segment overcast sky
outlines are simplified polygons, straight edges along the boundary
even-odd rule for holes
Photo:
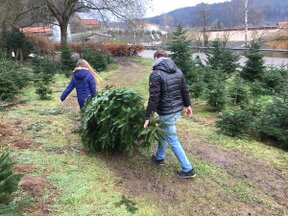
[[[210,4],[215,3],[228,1],[230,0],[152,0],[152,8],[148,8],[147,10],[146,17],[150,17],[162,14],[176,9],[185,7],[194,6],[202,2]]]

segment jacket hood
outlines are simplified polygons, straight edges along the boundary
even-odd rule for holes
[[[74,71],[74,75],[75,79],[79,80],[83,80],[89,73],[89,71],[85,69],[82,69]]]
[[[163,71],[167,73],[175,73],[177,71],[177,67],[173,60],[172,60],[169,58],[164,58],[162,57],[158,59],[153,66],[153,70],[159,70]]]

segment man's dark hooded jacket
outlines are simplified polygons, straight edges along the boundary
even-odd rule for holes
[[[149,98],[148,105],[146,112],[146,116],[147,120],[150,117],[151,113],[156,111],[160,115],[166,115],[176,113],[182,111],[183,106],[187,107],[191,105],[189,96],[189,92],[184,76],[182,72],[171,59],[162,57],[155,63],[153,67],[153,71],[150,76],[149,83],[149,90],[150,94]]]

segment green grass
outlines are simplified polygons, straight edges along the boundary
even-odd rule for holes
[[[121,201],[123,193],[121,191],[117,186],[118,179],[107,167],[105,163],[93,156],[73,154],[65,154],[60,157],[56,154],[47,152],[31,151],[27,150],[17,154],[17,160],[29,164],[37,164],[37,174],[43,176],[56,187],[60,194],[54,198],[54,203],[50,210],[53,212],[57,212],[57,215],[130,215],[125,206],[116,206]],[[136,215],[157,215],[153,209],[154,208],[142,208],[142,204],[137,204],[138,208]],[[50,173],[46,172],[49,167]],[[50,194],[47,194],[48,197],[54,195]],[[43,158],[43,152],[46,155]]]
[[[84,151],[79,135],[73,132],[79,121],[79,111],[63,106],[59,100],[61,92],[70,81],[62,75],[56,75],[53,87],[53,94],[51,100],[40,101],[32,86],[24,90],[22,97],[26,102],[2,111],[4,120],[21,120],[21,127],[14,131],[14,136],[33,140],[32,147],[26,150],[11,147],[12,155],[18,164],[35,166],[34,170],[26,175],[44,177],[47,183],[47,188],[43,189],[42,200],[51,204],[46,206],[52,215],[118,215],[122,216],[131,215],[147,216],[162,215],[236,215],[248,211],[259,213],[262,207],[263,215],[285,215],[285,210],[282,210],[273,197],[258,188],[249,181],[230,174],[226,169],[205,159],[201,159],[190,153],[186,154],[196,168],[197,176],[193,181],[183,181],[175,178],[175,171],[180,165],[171,150],[167,150],[167,156],[166,165],[161,168],[153,166],[150,161],[151,151],[144,151],[134,155],[127,155],[128,163],[133,165],[128,172],[139,171],[147,181],[154,181],[161,186],[155,188],[147,183],[152,189],[133,196],[134,188],[130,188],[121,183],[126,179],[118,174],[109,162],[105,155],[89,154]],[[278,168],[287,168],[288,160],[288,155],[283,151],[254,140],[228,137],[218,133],[213,124],[206,124],[204,120],[216,117],[215,113],[206,111],[204,101],[193,101],[194,118],[190,119],[181,118],[178,122],[178,130],[186,131],[192,137],[196,137],[219,149],[230,150],[247,153],[254,159],[268,163]],[[133,88],[139,92],[147,105],[148,93],[148,80],[151,72],[152,60],[133,58],[133,63],[141,64],[145,73],[135,84]],[[106,72],[99,74],[104,80],[109,79],[120,70],[115,64]],[[174,200],[168,196],[169,192],[174,193],[179,200]],[[0,152],[10,148],[1,144]],[[119,159],[118,165],[121,166],[126,163]],[[25,215],[38,215],[34,213],[25,213]],[[137,209],[133,215],[133,208]],[[103,85],[98,87],[103,90]]]

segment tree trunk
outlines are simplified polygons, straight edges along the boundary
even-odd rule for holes
[[[64,21],[60,23],[59,22],[61,33],[61,47],[65,46],[66,44],[67,46],[67,37],[68,33],[67,35],[68,29],[67,31],[68,25],[69,20],[65,21],[67,20]]]
[[[24,60],[23,55],[23,51],[20,47],[19,51],[20,57],[20,61],[22,64]]]

